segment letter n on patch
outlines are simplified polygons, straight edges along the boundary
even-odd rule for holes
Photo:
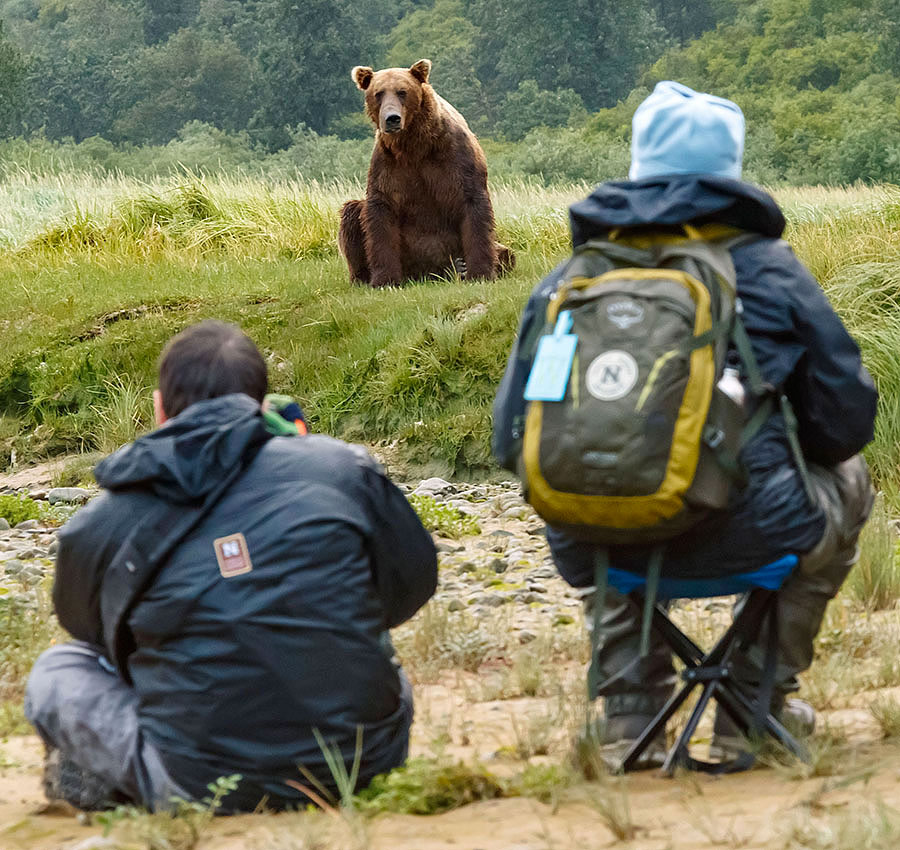
[[[215,539],[214,544],[216,556],[221,574],[225,579],[250,572],[253,568],[245,538],[240,532],[226,537]]]

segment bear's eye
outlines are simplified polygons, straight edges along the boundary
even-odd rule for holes
[[[398,90],[397,95],[401,100],[405,98],[407,94],[406,90]]]
[[[382,91],[377,91],[374,96],[376,100],[381,100],[383,96],[384,92]]]

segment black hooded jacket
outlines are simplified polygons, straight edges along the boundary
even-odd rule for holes
[[[877,398],[873,382],[861,362],[859,351],[816,281],[781,238],[786,220],[770,195],[738,180],[700,175],[604,183],[569,209],[574,246],[618,228],[722,223],[760,236],[732,251],[744,321],[764,380],[787,393],[798,416],[803,453],[810,462],[829,466],[853,456],[872,439]],[[742,460],[749,474],[749,486],[734,495],[728,510],[716,514],[667,546],[665,571],[688,577],[741,572],[757,568],[788,553],[803,553],[812,549],[824,533],[824,515],[808,501],[793,463],[781,417],[775,415],[742,452]],[[561,264],[536,286],[522,316],[518,335],[494,404],[493,452],[501,465],[515,472],[526,415],[523,393],[550,298],[560,284]],[[593,549],[552,528],[547,536],[562,576],[578,587],[593,584]],[[647,552],[637,547],[621,547],[615,554],[617,566],[639,568]]]
[[[230,395],[195,404],[160,428],[106,458],[95,471],[104,493],[74,516],[60,533],[54,599],[60,621],[76,638],[103,645],[138,694],[141,730],[156,745],[172,778],[196,799],[207,795],[206,784],[223,775],[242,774],[245,779],[225,803],[230,810],[253,808],[266,794],[272,807],[303,799],[282,780],[304,781],[300,764],[327,786],[335,787],[315,732],[352,762],[359,727],[362,731],[361,781],[402,763],[407,752],[409,708],[401,699],[401,677],[386,651],[385,630],[407,619],[434,593],[437,577],[435,548],[408,502],[365,451],[323,436],[271,437],[264,431],[258,404],[245,395]],[[239,532],[246,540],[251,570],[226,577],[220,569],[213,541]],[[142,558],[158,544],[165,551],[166,528],[185,528],[191,528],[148,581]],[[203,520],[195,523],[196,506],[219,488],[224,492]]]

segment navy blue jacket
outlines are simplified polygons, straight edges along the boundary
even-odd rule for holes
[[[743,182],[710,176],[683,176],[605,183],[569,209],[574,246],[607,233],[610,229],[660,225],[723,223],[761,236],[732,251],[744,321],[764,380],[787,393],[799,420],[801,442],[806,459],[827,467],[855,455],[872,439],[877,397],[872,379],[862,364],[859,349],[831,307],[818,283],[781,239],[786,220],[771,196]],[[824,532],[824,516],[818,507],[810,504],[792,460],[781,416],[774,416],[743,451],[742,459],[750,477],[747,488],[733,494],[728,510],[711,515],[688,533],[668,544],[664,572],[690,576],[744,572],[790,553],[805,553],[815,546]],[[493,452],[501,465],[515,472],[525,420],[524,390],[549,299],[559,285],[562,263],[538,284],[528,301],[494,406]],[[593,548],[551,528],[547,537],[562,576],[577,587],[593,584]],[[637,547],[620,547],[615,550],[615,565],[638,570],[647,552]]]
[[[365,451],[324,436],[270,437],[263,430],[258,403],[241,394],[198,402],[160,428],[118,451],[97,466],[96,477],[106,491],[73,517],[60,533],[54,600],[61,624],[77,638],[104,646],[138,694],[141,731],[158,747],[170,775],[195,799],[207,795],[205,784],[223,775],[242,774],[245,781],[224,801],[228,810],[253,809],[266,794],[273,808],[304,799],[283,780],[305,781],[297,766],[302,765],[327,786],[335,787],[314,730],[352,762],[359,726],[362,730],[361,781],[400,764],[406,757],[410,715],[399,672],[385,650],[384,631],[408,618],[434,593],[437,577],[435,546],[407,501]],[[242,465],[246,467],[202,521],[180,542],[146,586],[140,586],[141,551],[131,553],[127,570],[116,572],[117,556],[147,522],[174,505],[184,514]],[[253,570],[227,577],[220,570],[213,541],[238,533],[245,537]],[[123,629],[109,629],[113,614],[123,616]]]

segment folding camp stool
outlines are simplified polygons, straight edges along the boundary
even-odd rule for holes
[[[704,762],[689,756],[689,744],[704,712],[711,700],[715,701],[734,723],[737,731],[750,741],[759,742],[770,736],[800,760],[809,763],[809,752],[771,713],[777,658],[777,592],[798,563],[796,555],[788,555],[756,571],[717,579],[675,579],[660,577],[658,568],[645,576],[606,566],[605,584],[598,568],[598,596],[604,596],[606,584],[625,595],[643,616],[642,653],[646,653],[651,627],[686,665],[680,676],[684,681],[622,758],[621,771],[627,771],[633,767],[652,741],[665,730],[666,724],[697,687],[700,694],[685,726],[668,752],[662,770],[671,777],[677,767],[712,773],[728,773],[747,769],[754,764],[754,756],[748,752],[735,759],[719,763]],[[662,600],[705,598],[747,593],[736,609],[732,624],[708,652],[702,650],[673,623]],[[734,678],[731,657],[733,652],[752,639],[765,645],[766,655],[760,684],[756,692]],[[596,637],[591,666],[593,679],[596,662]]]

